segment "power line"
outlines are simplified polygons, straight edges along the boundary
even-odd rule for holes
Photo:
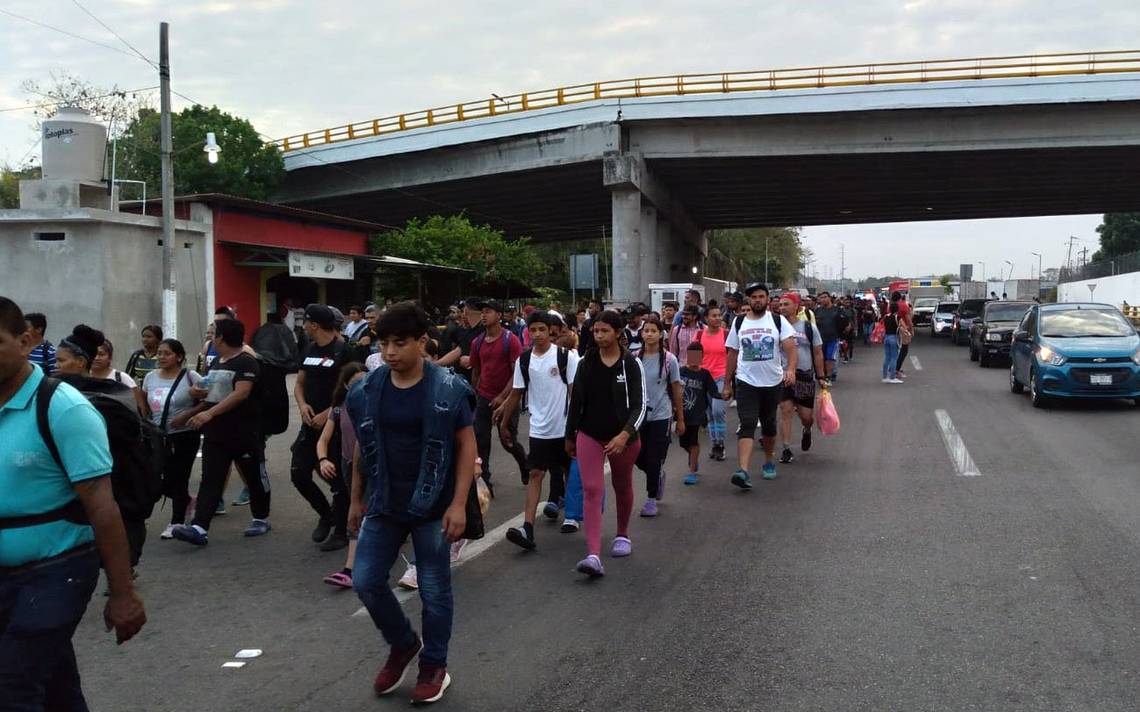
[[[67,100],[61,100],[15,107],[0,108],[0,113],[36,109],[69,104]],[[112,91],[104,94],[88,97],[84,99],[100,99],[128,93],[136,93],[155,90],[157,86]]]
[[[73,3],[86,14],[93,19],[116,38],[134,52],[137,56],[153,66],[157,68],[157,64],[128,42],[111,28],[80,3],[79,0],[73,0]]]
[[[4,9],[0,8],[0,13],[62,34],[83,41],[129,56],[135,56],[130,52],[115,46],[108,44],[80,35],[59,28],[18,14]]]

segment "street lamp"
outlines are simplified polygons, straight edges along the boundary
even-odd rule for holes
[[[1043,277],[1042,262],[1042,254],[1035,252],[1031,252],[1031,254],[1038,257],[1039,263],[1038,278],[1039,282]]]
[[[984,261],[980,261],[976,262],[982,266],[982,282],[986,282],[985,263]]]
[[[209,163],[216,164],[219,160],[218,155],[220,152],[220,147],[218,146],[214,132],[208,132],[206,136],[206,142],[203,150],[207,153]]]
[[[1008,260],[1004,260],[1005,264],[1009,265],[1011,269],[1008,275],[1009,276],[1004,279],[1012,279],[1013,272],[1013,268],[1014,264],[1010,261]]]

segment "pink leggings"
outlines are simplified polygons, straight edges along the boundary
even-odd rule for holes
[[[584,496],[584,523],[588,554],[601,555],[602,506],[604,489],[604,462],[607,456],[604,451],[604,444],[579,431],[576,442],[577,455]],[[628,446],[621,454],[608,456],[611,468],[612,480],[617,503],[617,536],[627,536],[634,500],[632,471],[641,447],[640,439]]]

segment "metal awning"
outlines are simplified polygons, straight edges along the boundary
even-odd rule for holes
[[[370,271],[377,271],[383,269],[403,269],[419,271],[445,272],[459,274],[472,274],[474,270],[421,262],[393,256],[351,255],[305,250],[303,251],[340,257],[352,257],[357,265]],[[284,268],[288,266],[287,258],[290,248],[283,248],[259,246],[227,241],[221,241],[224,245],[241,248],[245,251],[233,264],[240,267],[253,267]]]

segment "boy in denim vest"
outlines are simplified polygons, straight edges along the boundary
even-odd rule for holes
[[[465,379],[424,359],[429,321],[421,308],[409,301],[391,307],[379,318],[376,331],[384,363],[352,388],[347,398],[349,412],[357,437],[349,525],[350,531],[359,531],[353,587],[392,650],[373,685],[380,696],[397,690],[413,661],[419,656],[419,675],[411,699],[418,704],[440,700],[451,681],[446,668],[453,613],[453,601],[450,577],[450,543],[462,538],[466,524],[465,505],[474,476],[476,453],[472,408],[473,392]],[[387,583],[401,546],[410,534],[413,543],[422,603],[422,639],[417,635]]]

